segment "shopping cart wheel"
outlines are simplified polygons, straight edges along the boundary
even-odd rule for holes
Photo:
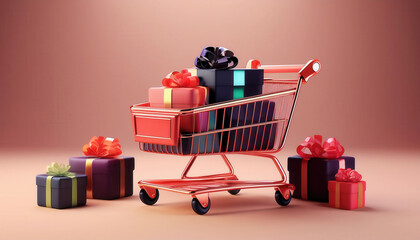
[[[278,204],[282,206],[287,206],[290,202],[292,198],[291,195],[292,195],[290,191],[289,192],[289,198],[287,199],[284,198],[282,194],[281,194],[279,190],[278,189],[275,193],[275,199]]]
[[[156,190],[156,194],[155,198],[151,198],[147,193],[145,190],[146,189],[141,189],[139,195],[140,199],[144,204],[149,205],[153,205],[157,202],[159,197],[159,192],[157,188]]]
[[[209,211],[211,203],[210,204],[210,199],[208,199],[208,203],[207,207],[204,208],[200,203],[197,198],[193,198],[192,201],[192,208],[194,211],[195,212],[200,215],[204,215],[205,214]]]
[[[233,190],[228,190],[228,191],[231,195],[235,195],[239,193],[241,189],[235,189]]]

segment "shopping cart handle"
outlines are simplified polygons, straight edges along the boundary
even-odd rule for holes
[[[248,61],[246,68],[251,69],[264,69],[264,73],[299,73],[299,74],[304,80],[306,83],[309,79],[309,78],[313,76],[319,72],[321,68],[321,64],[320,64],[319,60],[315,59],[309,61],[304,65],[261,65],[260,61],[255,59],[253,59]]]

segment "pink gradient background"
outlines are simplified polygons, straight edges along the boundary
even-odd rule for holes
[[[420,214],[418,184],[420,119],[418,70],[420,34],[420,1],[368,1],[364,0],[342,1],[242,1],[224,0],[202,1],[181,1],[39,0],[35,1],[1,0],[0,8],[0,239],[56,238],[66,233],[61,239],[122,239],[130,237],[149,239],[217,239],[221,238],[242,239],[367,239],[417,239]],[[125,154],[137,157],[134,179],[178,177],[189,159],[140,152],[133,138],[129,107],[133,104],[147,101],[148,87],[159,86],[163,77],[171,71],[193,66],[194,59],[207,45],[224,46],[233,50],[240,60],[239,67],[244,67],[249,58],[257,58],[264,64],[283,64],[306,63],[309,59],[318,58],[322,64],[322,71],[302,88],[284,151],[277,155],[285,168],[287,156],[294,154],[296,147],[306,136],[316,134],[337,138],[346,147],[346,154],[356,156],[356,166],[367,182],[366,208],[354,211],[340,211],[323,204],[294,199],[288,208],[279,208],[274,201],[272,189],[244,190],[236,197],[223,193],[212,194],[212,208],[206,217],[197,216],[192,212],[188,196],[163,191],[156,207],[140,204],[137,185],[133,197],[111,201],[89,200],[86,207],[61,211],[36,207],[35,175],[42,173],[51,161],[64,162],[71,156],[81,155],[81,147],[94,135],[119,137]],[[274,168],[268,161],[258,161],[252,156],[233,156],[233,163],[240,179],[278,179]],[[206,161],[198,174],[218,169],[216,161]]]
[[[417,70],[420,36],[418,12],[420,8],[418,1],[281,1],[212,1],[211,5],[203,1],[1,1],[0,6],[0,92],[0,145],[4,148],[16,147],[33,148],[78,148],[93,135],[118,136],[125,148],[133,148],[137,146],[133,139],[129,111],[130,105],[147,101],[147,88],[160,85],[162,77],[171,71],[193,66],[194,59],[206,45],[231,47],[240,60],[239,67],[244,67],[249,58],[257,58],[264,64],[282,64],[303,63],[312,58],[318,58],[322,64],[322,71],[310,84],[306,85],[299,100],[286,147],[294,146],[307,136],[316,133],[336,137],[348,147],[375,148],[411,148],[419,146],[420,118],[418,91],[420,87]]]

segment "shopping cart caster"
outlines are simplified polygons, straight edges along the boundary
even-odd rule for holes
[[[159,197],[159,193],[158,189],[155,189],[155,197],[153,198],[151,198],[148,194],[145,189],[141,189],[139,193],[140,200],[145,204],[148,205],[153,205],[157,202]]]
[[[233,190],[228,190],[228,191],[231,195],[235,195],[239,193],[241,189],[235,189]]]
[[[203,207],[200,203],[197,198],[193,198],[191,203],[193,211],[200,215],[204,215],[205,214],[209,211],[211,203],[209,197],[208,200],[207,207]]]
[[[289,196],[288,199],[285,199],[282,194],[281,194],[279,190],[278,189],[275,193],[275,199],[278,204],[282,206],[286,206],[291,202],[292,196],[291,198],[292,194],[290,190],[289,192]]]

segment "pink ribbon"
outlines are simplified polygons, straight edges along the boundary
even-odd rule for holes
[[[336,181],[343,182],[354,182],[356,183],[361,181],[362,177],[362,175],[360,174],[355,170],[349,168],[347,169],[339,169],[337,174],[335,176]]]
[[[168,74],[162,81],[162,85],[166,87],[172,88],[185,87],[195,87],[199,85],[199,78],[196,76],[191,76],[191,73],[189,71],[185,69],[180,72],[176,71],[174,71]]]
[[[304,142],[301,143],[297,148],[297,153],[303,158],[338,158],[342,156],[344,152],[344,149],[338,141],[334,138],[330,138],[323,142],[322,141],[322,135],[315,135],[314,138],[310,137],[307,137]]]

